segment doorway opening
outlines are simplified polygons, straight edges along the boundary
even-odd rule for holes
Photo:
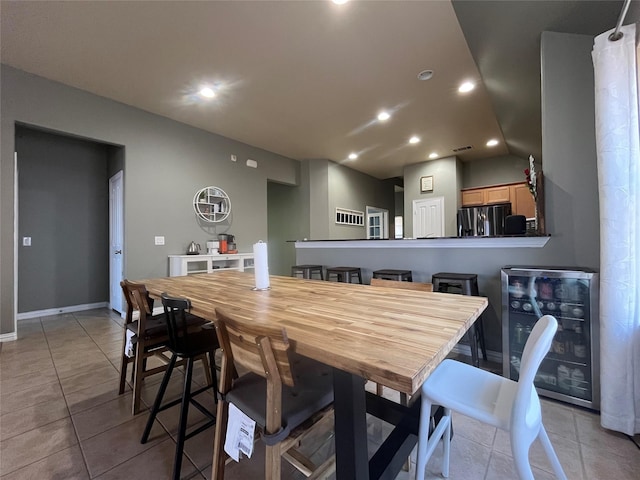
[[[17,213],[15,262],[17,266],[15,315],[18,320],[27,318],[106,307],[110,301],[109,254],[109,201],[108,178],[123,168],[124,148],[18,123],[16,127],[15,141],[18,172],[16,194]]]
[[[389,213],[387,209],[383,209],[376,207],[367,206],[366,211],[367,225],[366,223],[367,233],[367,239],[389,239]]]

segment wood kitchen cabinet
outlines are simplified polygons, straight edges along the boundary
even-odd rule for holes
[[[535,215],[535,206],[533,197],[529,191],[525,181],[520,183],[508,184],[477,188],[466,189],[461,191],[462,201],[462,206],[471,206],[488,205],[500,203],[511,203],[512,207],[512,214],[523,215],[527,218],[533,218]]]
[[[488,205],[500,203],[510,203],[510,185],[501,185],[499,186],[485,187],[462,190],[462,206],[471,206]]]
[[[507,203],[511,202],[509,185],[503,185],[499,186],[489,187],[484,189],[484,203],[488,205],[491,204],[503,203]]]
[[[535,203],[532,195],[526,183],[522,183],[520,184],[515,184],[510,186],[510,195],[512,207],[512,214],[524,215],[527,218],[535,218]]]
[[[471,189],[462,191],[462,206],[476,206],[484,204],[484,189],[480,188],[481,189]]]

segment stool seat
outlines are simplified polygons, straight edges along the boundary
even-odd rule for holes
[[[336,276],[336,281],[346,283],[353,283],[351,279],[355,278],[359,281],[357,283],[362,284],[362,277],[361,268],[357,267],[350,267],[341,266],[335,267],[327,268],[327,280],[331,281],[332,276]]]
[[[433,292],[456,293],[471,296],[479,296],[477,274],[440,272],[432,275]],[[472,361],[474,366],[479,366],[478,349],[478,342],[485,362],[487,357],[482,319],[481,315],[476,322],[468,330]],[[450,288],[457,290],[452,292]]]
[[[405,281],[412,282],[412,271],[410,270],[384,269],[373,271],[373,278],[376,278],[390,280]]]
[[[314,265],[307,264],[303,265],[296,265],[291,267],[291,277],[297,277],[302,273],[302,278],[307,279],[312,279],[314,274],[318,274],[321,280],[324,280],[323,267],[322,265]]]
[[[475,296],[479,296],[477,280],[477,274],[440,272],[432,275],[432,282],[434,285],[434,291],[438,292],[443,291],[447,292],[446,288],[450,287],[459,288],[463,295]],[[442,288],[446,290],[441,290]]]

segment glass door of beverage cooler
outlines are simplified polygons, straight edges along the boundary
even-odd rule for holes
[[[598,410],[599,405],[597,301],[596,274],[589,270],[564,270],[529,267],[510,267],[502,269],[503,325],[503,376],[518,381],[521,358],[525,343],[534,325],[541,316],[548,314],[553,315],[558,321],[558,328],[549,352],[540,366],[534,382],[539,394]]]

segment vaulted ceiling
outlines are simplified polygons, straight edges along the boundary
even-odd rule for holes
[[[541,154],[539,34],[545,30],[594,35],[614,27],[623,1],[352,1],[340,6],[326,0],[296,2],[274,1],[238,2],[125,2],[1,2],[1,63],[298,160],[324,157],[379,178],[402,176],[403,166],[454,154],[466,162],[509,154],[524,157]],[[212,87],[216,97],[206,99],[198,93],[203,84]],[[471,92],[461,94],[457,87],[467,80],[477,85]],[[426,69],[434,72],[429,80],[420,80],[417,75]],[[391,116],[384,123],[376,118],[382,110]],[[499,140],[495,147],[485,145],[489,139]],[[420,141],[409,143],[413,135]]]

